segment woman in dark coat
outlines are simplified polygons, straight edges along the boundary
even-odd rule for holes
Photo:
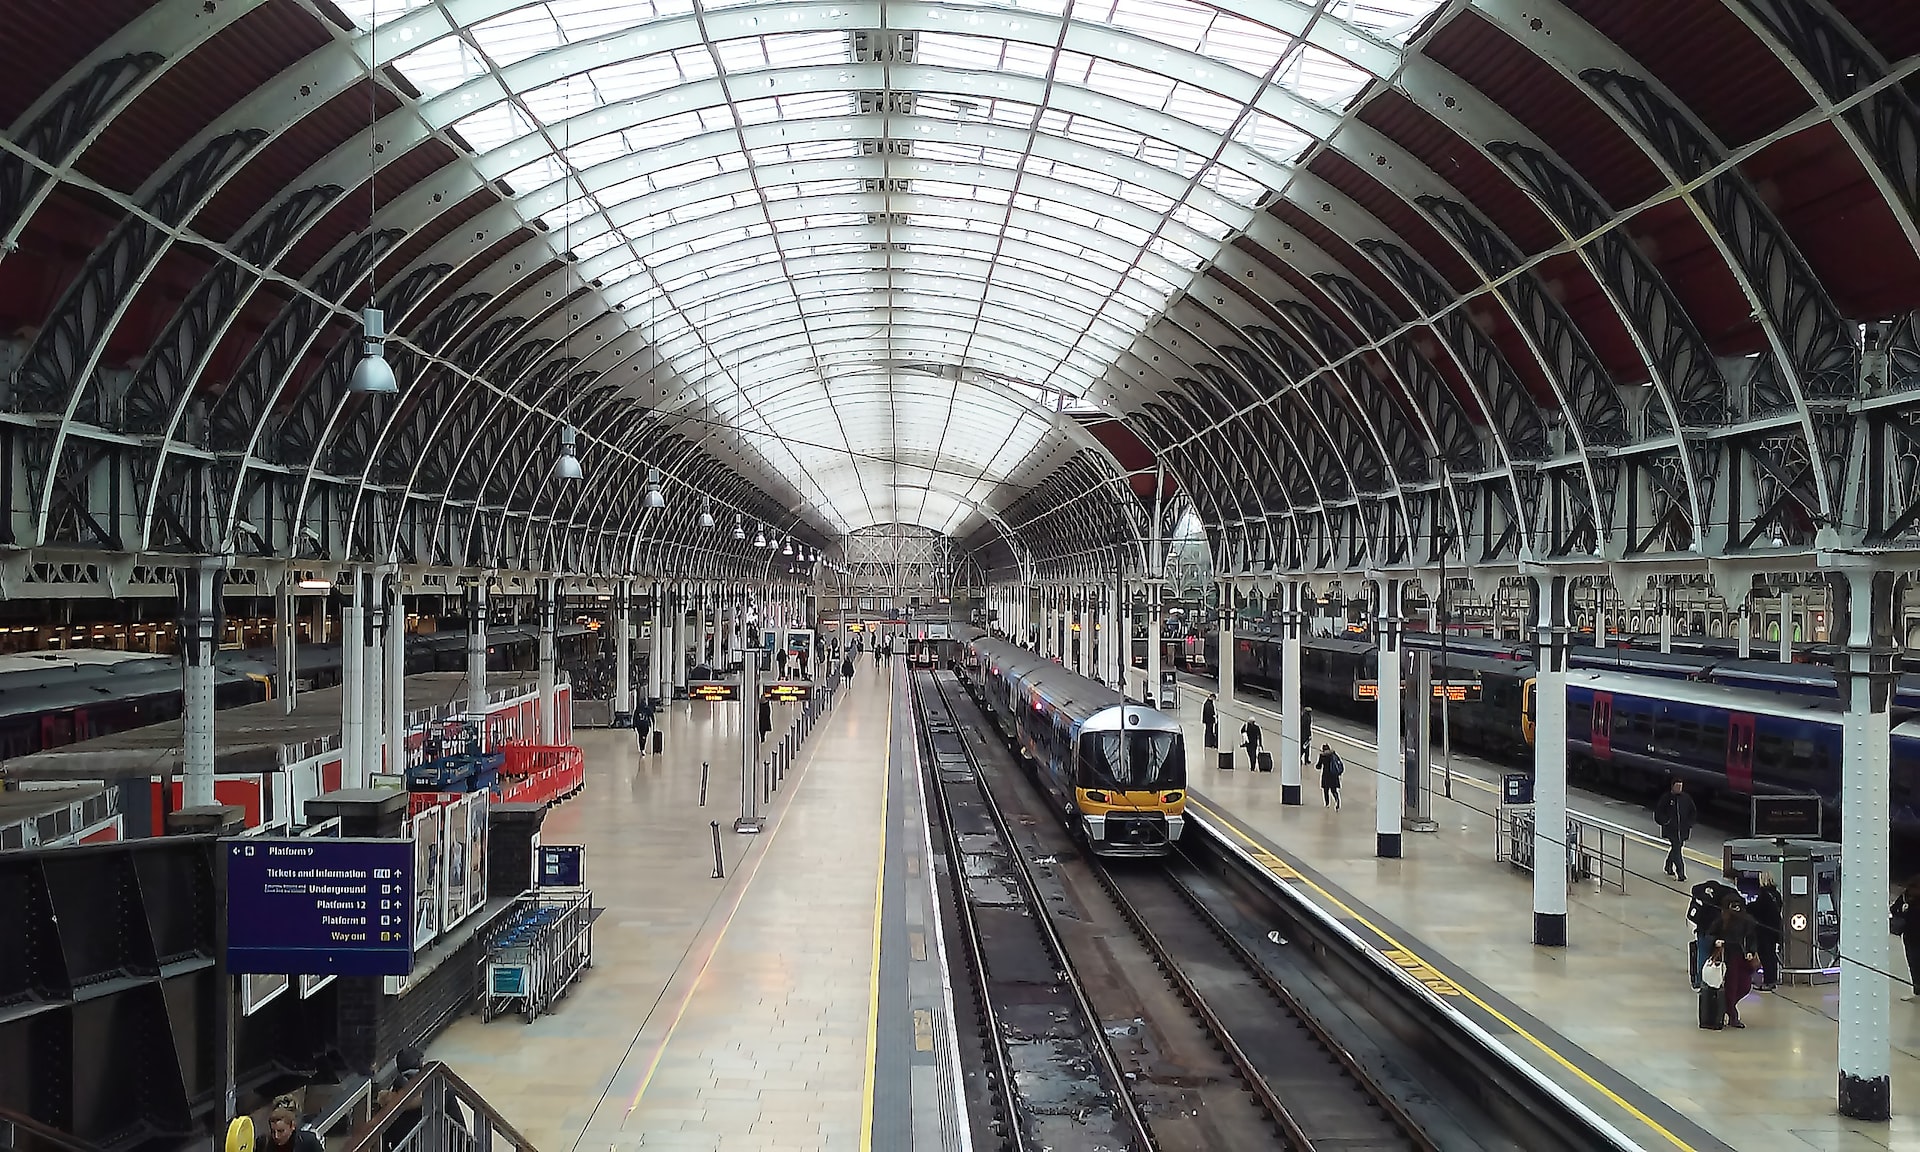
[[[1779,979],[1783,900],[1773,876],[1769,873],[1762,873],[1759,894],[1750,909],[1757,925],[1760,962],[1763,970],[1762,990],[1770,990],[1778,985]]]
[[[1901,997],[1904,1001],[1920,997],[1920,878],[1910,882],[1890,908],[1890,917],[1902,921],[1902,931],[1896,934],[1902,938],[1910,973],[1911,991]]]
[[[1745,1028],[1738,1011],[1739,1003],[1752,989],[1754,972],[1758,959],[1758,926],[1746,907],[1744,898],[1734,891],[1726,897],[1716,937],[1723,944],[1726,967],[1725,998],[1728,1027]]]

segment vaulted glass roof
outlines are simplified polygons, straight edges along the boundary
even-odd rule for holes
[[[1303,153],[1336,130],[1345,104],[1373,77],[1393,74],[1410,31],[1438,5],[1434,0],[1240,0],[1229,8],[1184,0],[1020,0],[1011,3],[628,0],[345,0],[341,7],[372,37],[360,46],[420,90],[416,114],[467,143],[486,177],[505,183],[623,323],[639,331],[672,384],[646,397],[795,487],[825,525],[842,530],[897,520],[964,534],[1075,430],[1064,413],[1097,407],[1114,361],[1287,180]]]

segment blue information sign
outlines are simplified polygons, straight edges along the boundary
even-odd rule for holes
[[[223,841],[228,891],[228,970],[236,974],[286,973],[362,976],[408,974],[412,969],[411,920],[414,844],[410,840],[309,838],[295,839],[240,838]]]
[[[576,845],[541,845],[539,849],[539,867],[537,885],[543,887],[580,887],[584,885],[584,847]]]
[[[1531,775],[1516,773],[1502,775],[1502,802],[1508,806],[1530,805],[1534,803],[1534,782]]]

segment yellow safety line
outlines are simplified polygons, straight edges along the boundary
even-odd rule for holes
[[[765,849],[753,859],[750,870],[743,879],[718,933],[711,943],[693,980],[687,988],[676,1009],[673,1018],[651,1057],[646,1072],[628,1106],[622,1122],[636,1110],[659,1066],[670,1043],[692,1000],[699,990],[716,955],[735,919],[760,865],[771,850],[773,842],[784,825],[784,815],[780,821],[771,823],[765,835]],[[793,791],[797,790],[810,770],[818,745],[807,754],[794,778]],[[749,724],[753,721],[751,710],[743,714]]]
[[[876,1083],[877,1039],[881,972],[880,965],[886,850],[889,830],[888,811],[891,766],[894,686],[890,660],[888,664],[887,720],[883,759],[884,768],[880,793],[881,828],[874,904],[869,991],[869,1010],[866,1033],[862,1123],[859,1148],[864,1152],[871,1152],[874,1126],[874,1102]]]
[[[1694,1147],[1592,1076],[1554,1048],[1467,988],[1441,975],[1461,995],[1652,1130],[1684,1152],[1698,1152]],[[1437,973],[1439,969],[1316,883],[1293,869],[1293,874],[1286,878],[1308,886],[1323,899],[1348,917],[1364,926],[1382,941],[1420,962]],[[1251,849],[1259,853],[1271,854],[1240,827],[1204,803],[1193,800],[1210,817],[1231,831]]]

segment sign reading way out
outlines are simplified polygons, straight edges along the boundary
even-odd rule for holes
[[[405,839],[249,838],[223,840],[228,892],[227,967],[234,974],[407,975],[414,961],[411,943],[414,843]]]

